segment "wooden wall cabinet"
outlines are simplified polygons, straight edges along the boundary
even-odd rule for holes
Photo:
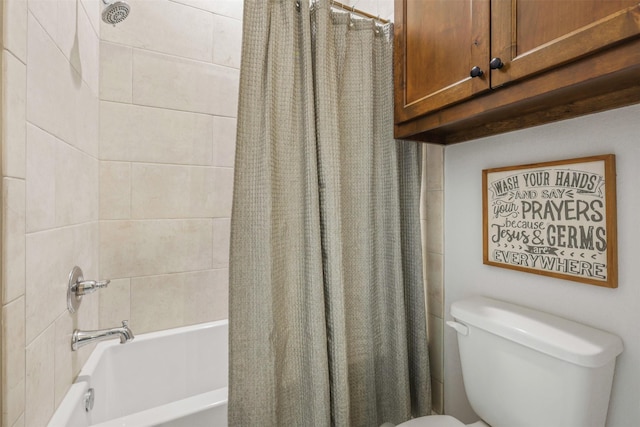
[[[640,5],[637,0],[395,0],[395,49],[394,68],[395,90],[395,137],[448,144],[640,102]]]

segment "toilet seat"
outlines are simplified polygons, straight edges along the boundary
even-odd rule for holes
[[[396,427],[465,427],[465,424],[459,421],[455,418],[447,415],[430,415],[432,416],[427,416],[416,418],[400,424]]]

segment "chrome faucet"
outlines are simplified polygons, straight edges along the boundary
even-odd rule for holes
[[[122,320],[122,326],[108,329],[87,331],[75,330],[72,337],[72,350],[76,352],[79,348],[94,342],[100,341],[111,338],[115,336],[119,336],[121,345],[122,344],[134,339],[134,334],[128,326],[128,320]]]

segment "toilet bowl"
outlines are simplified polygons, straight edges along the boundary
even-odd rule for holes
[[[472,408],[481,420],[466,427],[603,427],[605,423],[613,379],[616,358],[623,350],[622,340],[613,334],[543,312],[497,300],[483,297],[474,297],[452,303],[450,313],[455,320],[446,323],[456,330],[465,392]],[[403,423],[397,427],[465,427],[463,423],[451,416],[437,415],[417,418]]]

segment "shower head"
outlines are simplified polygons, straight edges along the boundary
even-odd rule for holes
[[[130,5],[123,0],[119,0],[113,1],[103,0],[105,7],[102,13],[102,20],[106,23],[114,25],[121,22],[126,19],[130,11]]]

